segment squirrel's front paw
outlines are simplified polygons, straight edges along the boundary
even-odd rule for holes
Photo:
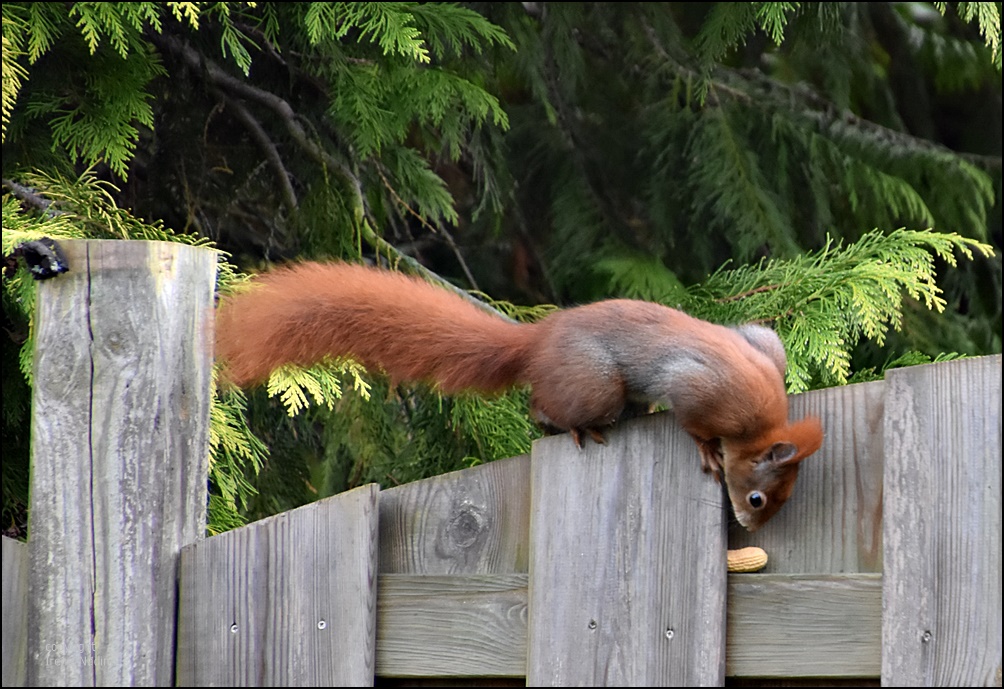
[[[717,438],[710,441],[698,441],[698,447],[701,458],[702,468],[703,472],[713,474],[715,480],[721,483],[723,472],[723,457],[720,442]]]

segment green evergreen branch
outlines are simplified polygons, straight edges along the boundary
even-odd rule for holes
[[[796,2],[762,2],[764,3],[753,3],[760,6],[756,8],[756,18],[759,25],[770,37],[775,45],[780,45],[784,38],[784,28],[788,22],[789,16],[797,11],[802,3]]]
[[[726,303],[739,300],[742,300],[753,295],[778,289],[782,287],[782,285],[774,284],[764,285],[739,293],[716,299],[717,303]]]
[[[75,28],[92,60],[72,67],[80,73],[74,81],[54,86],[49,92],[38,93],[23,105],[27,119],[36,117],[48,120],[56,148],[64,147],[72,160],[81,159],[86,166],[104,161],[121,179],[126,179],[139,137],[139,127],[153,127],[153,115],[147,86],[154,78],[165,74],[155,54],[148,50],[146,31],[158,36],[163,29],[161,15],[169,8],[180,22],[185,17],[193,28],[197,28],[200,10],[198,3],[101,3],[79,2],[65,6],[58,3],[5,3],[3,24],[4,56],[3,116],[4,138],[23,81],[27,79],[27,70],[18,60],[26,56],[30,65],[54,49],[63,49],[63,60],[72,53],[76,44],[71,38]],[[221,48],[225,57],[229,53],[246,75],[252,58],[242,43],[251,41],[230,22],[231,11],[228,3],[216,3],[207,11],[217,18],[222,34]]]
[[[486,46],[500,46],[515,51],[516,47],[504,30],[488,21],[481,15],[471,9],[450,3],[438,3],[434,5],[415,3],[409,7],[412,17],[434,54],[442,57],[449,53],[462,56],[464,50],[469,49],[479,56]]]
[[[995,255],[991,246],[953,233],[900,230],[887,234],[873,230],[851,245],[829,239],[821,250],[787,260],[775,259],[730,270],[721,269],[700,284],[689,289],[682,308],[695,315],[722,323],[773,322],[787,349],[789,358],[788,383],[791,392],[803,391],[812,384],[832,385],[845,383],[850,375],[850,351],[862,336],[881,345],[889,328],[899,329],[904,295],[939,313],[946,306],[935,280],[935,255],[951,266],[957,265],[956,253],[971,260],[975,251],[986,257]]]
[[[215,388],[215,368],[214,370],[214,394],[211,399],[210,412],[210,478],[222,501],[218,509],[228,506],[227,513],[240,524],[238,510],[245,507],[257,491],[247,478],[247,473],[258,474],[268,459],[268,449],[247,426],[247,399],[243,392],[235,389],[222,392]],[[222,531],[229,527],[215,522],[210,514],[209,531]]]
[[[909,223],[915,226],[958,227],[971,237],[986,238],[987,214],[997,196],[993,178],[983,170],[1000,170],[1000,159],[955,153],[942,145],[862,119],[805,89],[786,86],[755,71],[738,71],[716,66],[708,84],[718,103],[692,122],[685,111],[676,110],[672,117],[652,120],[653,128],[678,119],[695,130],[687,142],[696,173],[689,178],[698,186],[694,197],[704,201],[695,207],[713,210],[712,216],[730,220],[739,231],[733,243],[747,254],[762,241],[783,252],[792,250],[783,243],[794,235],[785,214],[776,205],[777,192],[767,186],[757,169],[755,144],[739,140],[734,127],[723,125],[723,113],[742,112],[744,121],[751,117],[766,117],[774,134],[774,147],[762,149],[766,155],[782,155],[777,138],[812,160],[809,170],[824,175],[808,181],[822,212],[828,211],[844,198],[829,198],[836,191],[845,193],[856,222],[869,218],[891,224]],[[687,67],[671,61],[663,65],[680,79],[696,80],[699,76]],[[844,178],[841,188],[831,185],[834,173]],[[670,136],[656,132],[651,136],[657,142]],[[731,179],[731,184],[715,184],[722,179]],[[783,173],[791,166],[776,166]]]
[[[25,7],[27,14],[26,23],[28,34],[28,55],[30,64],[36,62],[42,55],[46,53],[59,37],[61,32],[59,25],[63,23],[65,18],[64,10],[56,3],[34,2],[19,7]],[[18,5],[8,9],[14,3],[6,3],[4,9],[4,15],[11,11],[18,11]]]
[[[532,422],[528,409],[528,396],[525,391],[516,390],[495,398],[467,395],[457,397],[450,409],[450,420],[454,427],[468,434],[478,451],[477,458],[468,464],[484,462],[527,454],[530,450],[532,440],[541,436],[541,430]]]
[[[188,21],[192,28],[198,30],[200,15],[199,3],[191,2],[167,2],[166,5],[171,11],[176,21],[181,22]]]
[[[988,48],[990,48],[993,61],[999,72],[1002,68],[1001,47],[1000,4],[991,2],[961,2],[956,3],[959,16],[965,21],[969,23],[976,19],[980,31]],[[935,5],[943,15],[948,3],[936,1]]]
[[[307,368],[286,364],[273,371],[269,378],[266,389],[269,397],[279,397],[288,414],[291,418],[310,406],[309,398],[318,406],[325,406],[329,411],[334,409],[335,402],[342,397],[343,378],[348,377],[352,382],[352,389],[364,398],[368,399],[371,387],[365,377],[365,369],[350,359],[339,359],[327,358],[323,361]]]
[[[451,235],[445,227],[435,227],[427,220],[426,216],[413,209],[409,203],[400,197],[395,189],[389,182],[381,169],[377,165],[377,172],[385,188],[394,200],[405,212],[413,217],[424,227],[433,234],[438,234],[443,236],[452,250],[472,289],[477,289],[477,282],[470,270],[462,253]],[[441,189],[447,202],[452,201],[452,198],[446,190],[440,178],[429,171],[429,175],[434,178],[434,184]],[[451,206],[449,208],[454,217],[456,223],[456,216]]]
[[[401,55],[421,63],[429,63],[430,55],[420,31],[412,25],[414,18],[410,11],[412,3],[388,2],[368,3],[351,2],[347,3],[311,3],[304,17],[304,24],[311,42],[317,44],[329,31],[332,38],[342,39],[353,29],[359,30],[362,39],[372,40],[379,45],[385,55]]]
[[[5,12],[2,18],[3,27],[2,38],[2,140],[6,141],[7,128],[21,85],[28,77],[27,69],[18,62],[25,54],[23,50],[23,40],[24,22],[14,14],[9,15]]]
[[[792,233],[763,174],[752,150],[741,140],[728,112],[720,108],[712,108],[699,120],[688,144],[687,156],[694,161],[695,209],[706,213],[738,251],[740,260],[746,260],[761,246],[768,245],[776,254],[789,255],[798,251],[792,239]]]
[[[703,64],[709,65],[720,60],[730,50],[739,45],[754,28],[757,12],[756,3],[745,2],[741,3],[714,3],[694,41],[697,54]]]
[[[194,68],[205,63],[205,72],[213,83],[229,92],[254,101],[267,107],[279,116],[293,140],[309,155],[327,169],[331,169],[339,175],[350,192],[353,203],[352,213],[360,236],[378,251],[405,261],[416,271],[429,277],[430,273],[415,262],[402,257],[396,249],[376,235],[366,217],[368,213],[362,191],[363,185],[356,174],[308,135],[289,103],[276,95],[240,81],[226,73],[210,60],[204,60],[191,48],[168,36],[154,39],[168,50],[182,57]],[[385,153],[383,160],[385,164],[393,165],[395,176],[402,181],[401,188],[412,190],[416,195],[413,200],[417,203],[423,216],[434,218],[443,213],[447,222],[456,222],[456,213],[452,206],[452,200],[441,179],[430,171],[426,162],[410,149],[396,149]]]

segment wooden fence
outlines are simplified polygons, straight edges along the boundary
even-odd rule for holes
[[[203,330],[210,321],[214,265],[209,251],[143,241],[68,243],[72,272],[40,285],[34,398],[31,535],[27,545],[3,539],[3,685],[356,685],[455,681],[545,685],[714,685],[757,682],[882,684],[896,686],[1001,686],[1001,356],[995,356],[895,370],[883,380],[792,397],[792,416],[818,414],[827,433],[823,448],[804,463],[795,493],[778,515],[756,534],[728,528],[722,490],[700,470],[696,449],[667,412],[620,424],[604,445],[577,450],[566,435],[542,439],[525,455],[382,491],[370,485],[203,540],[210,359]],[[754,544],[771,555],[764,573],[726,575],[725,549]]]

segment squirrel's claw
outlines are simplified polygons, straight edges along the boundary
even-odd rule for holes
[[[583,449],[582,438],[582,433],[585,432],[592,440],[598,444],[605,444],[605,437],[602,431],[596,428],[588,427],[590,428],[570,428],[568,431],[577,447],[581,450]]]
[[[701,459],[702,469],[705,473],[711,473],[719,484],[722,482],[723,472],[723,464],[724,458],[722,453],[720,440],[716,438],[710,441],[696,439]]]

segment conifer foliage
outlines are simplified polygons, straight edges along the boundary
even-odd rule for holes
[[[715,322],[764,321],[777,329],[789,351],[788,385],[792,392],[875,377],[887,366],[1001,351],[1001,60],[999,3],[48,3],[6,2],[2,7],[3,250],[37,237],[152,238],[203,244],[220,252],[220,292],[239,288],[251,272],[300,258],[367,260],[423,275],[511,318],[533,320],[562,305],[618,295],[659,301]],[[496,398],[444,397],[423,386],[396,387],[350,360],[332,360],[306,370],[284,367],[260,391],[217,391],[212,411],[211,529],[219,530],[372,480],[388,485],[527,451],[538,431],[527,418],[525,389]],[[27,419],[31,372],[32,283],[23,270],[4,280],[4,527],[18,533],[26,503]]]

